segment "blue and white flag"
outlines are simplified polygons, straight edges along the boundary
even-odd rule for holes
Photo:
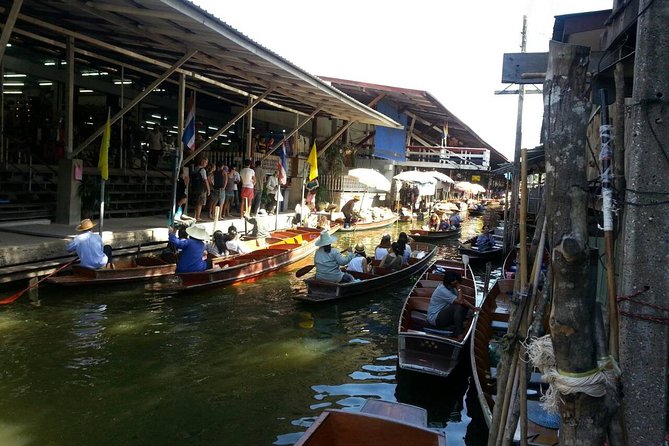
[[[278,171],[278,180],[281,185],[285,185],[287,181],[287,169],[286,156],[285,143],[283,143],[277,152],[279,158],[277,167]]]
[[[183,144],[190,150],[193,151],[195,148],[195,138],[196,134],[195,117],[195,94],[193,93],[190,98],[189,103],[188,113],[182,139]]]

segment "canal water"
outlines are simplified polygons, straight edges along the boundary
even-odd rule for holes
[[[449,381],[397,372],[397,324],[403,301],[410,288],[410,283],[349,300],[315,305],[295,301],[292,296],[307,293],[303,283],[293,275],[299,267],[309,264],[310,258],[286,270],[244,283],[187,296],[159,294],[142,285],[97,289],[40,289],[40,305],[31,305],[26,297],[0,310],[0,334],[2,338],[0,381],[0,446],[143,445],[292,445],[325,408],[357,409],[367,397],[415,404],[428,409],[430,427],[446,430],[448,446],[485,444],[485,425],[480,418],[475,395],[468,394],[468,361]],[[372,250],[384,232],[396,235],[410,227],[406,224],[380,230],[339,234],[341,248],[361,241]],[[474,235],[482,226],[479,218],[465,220],[461,239]],[[457,258],[457,241],[441,247],[438,257]]]

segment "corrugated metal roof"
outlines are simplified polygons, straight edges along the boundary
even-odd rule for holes
[[[206,11],[186,0],[111,0],[97,1],[47,0],[24,0],[13,36],[44,50],[53,52],[44,39],[52,39],[62,47],[63,35],[74,35],[77,48],[91,52],[88,56],[92,60],[97,55],[132,65],[147,71],[160,72],[153,60],[171,65],[192,49],[198,51],[181,69],[194,72],[225,85],[231,88],[220,88],[207,82],[189,77],[188,84],[211,91],[234,103],[244,103],[235,88],[254,95],[260,95],[273,85],[274,90],[267,98],[266,104],[274,103],[302,113],[308,114],[319,106],[323,107],[321,115],[382,126],[401,128],[400,124],[350,97],[255,42]],[[96,45],[93,39],[127,50],[125,54]],[[1,0],[0,4],[7,10],[13,3],[8,0]],[[144,61],[132,56],[143,55]]]
[[[383,93],[386,98],[400,105],[399,109],[419,117],[415,123],[415,128],[420,130],[424,134],[430,135],[436,142],[441,140],[441,128],[447,122],[449,135],[459,140],[467,147],[488,148],[491,152],[491,163],[496,164],[508,161],[506,157],[487,143],[466,124],[452,113],[433,96],[427,91],[381,85],[321,76],[321,79],[329,82],[334,86],[361,101],[366,102]]]

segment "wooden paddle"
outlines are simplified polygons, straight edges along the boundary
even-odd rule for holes
[[[0,305],[3,305],[12,303],[22,296],[25,293],[31,289],[39,285],[43,281],[71,265],[79,259],[77,257],[69,262],[63,265],[57,269],[53,272],[44,277],[35,283],[29,286],[25,289],[15,294],[0,301]]]
[[[295,274],[297,278],[300,278],[310,272],[315,266],[316,265],[312,264],[301,268],[297,271],[296,272]]]

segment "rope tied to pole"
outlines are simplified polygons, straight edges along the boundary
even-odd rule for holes
[[[615,392],[617,379],[621,373],[619,366],[611,356],[599,359],[597,368],[583,372],[568,372],[557,369],[552,342],[550,334],[539,338],[533,338],[527,349],[528,355],[532,364],[541,370],[543,380],[549,384],[549,388],[541,397],[544,409],[549,413],[558,413],[559,405],[562,401],[561,396],[576,393],[584,393],[592,397],[599,398],[610,392]]]

